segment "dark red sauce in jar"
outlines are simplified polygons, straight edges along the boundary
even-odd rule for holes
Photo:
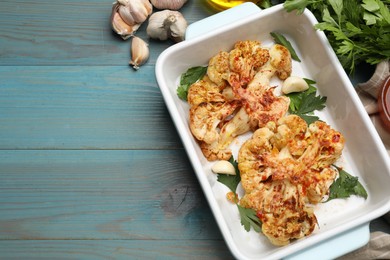
[[[387,77],[379,93],[378,102],[380,117],[386,129],[386,130],[390,132],[390,76],[388,77]]]

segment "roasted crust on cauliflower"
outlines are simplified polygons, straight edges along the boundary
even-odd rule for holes
[[[225,102],[226,100],[222,93],[220,93],[224,88],[226,86],[222,85],[218,85],[212,81],[210,79],[207,75],[200,80],[191,85],[191,86],[188,91],[187,100],[190,106],[195,106],[204,103],[221,102]]]
[[[263,233],[276,245],[285,245],[290,241],[310,234],[314,230],[315,217],[305,203],[317,204],[324,198],[337,175],[337,171],[332,168],[332,164],[340,157],[344,146],[344,138],[341,133],[333,129],[324,122],[317,121],[308,126],[303,119],[295,115],[287,115],[276,122],[268,122],[266,126],[255,131],[252,137],[245,142],[239,150],[238,159],[238,165],[241,176],[241,183],[246,193],[239,203],[243,206],[255,209],[261,216]],[[272,206],[272,212],[267,208]],[[296,213],[289,213],[295,209]],[[290,215],[295,217],[285,217]]]
[[[258,41],[238,41],[235,45],[233,49],[229,53],[229,73],[228,82],[232,87],[236,94],[239,88],[245,88],[248,84],[253,78],[261,67],[269,60],[269,52],[267,49],[261,48],[261,43]]]
[[[207,74],[212,81],[219,85],[224,85],[226,84],[229,77],[229,71],[230,73],[229,64],[229,53],[227,52],[221,51],[210,59],[209,62],[207,70]]]
[[[282,46],[272,46],[270,50],[262,48],[259,41],[238,41],[230,52],[221,51],[210,59],[206,76],[201,80],[191,85],[188,92],[188,102],[190,106],[190,128],[195,138],[199,141],[202,152],[209,161],[230,159],[231,153],[228,147],[235,137],[264,126],[268,121],[276,121],[288,112],[289,98],[282,96],[275,96],[274,88],[269,85],[271,77],[275,74],[283,72],[289,74],[291,73],[291,56],[288,50]]]
[[[283,180],[262,182],[258,185],[257,189],[250,193],[240,200],[241,206],[254,209],[262,223],[262,231],[264,235],[268,237],[272,244],[279,246],[281,246],[289,244],[291,240],[301,238],[312,233],[315,228],[317,221],[312,209],[313,208],[306,207],[297,187],[291,183],[287,178]]]
[[[281,45],[277,44],[274,44],[270,50],[271,61],[271,65],[275,68],[276,68],[276,73],[278,77],[278,78],[283,80],[290,76],[292,70],[291,55],[287,48]]]

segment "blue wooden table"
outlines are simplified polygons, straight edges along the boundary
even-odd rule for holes
[[[130,41],[124,41],[112,32],[109,20],[113,0],[11,0],[1,0],[0,8],[0,258],[77,259],[186,258],[204,258],[227,259],[231,257],[201,190],[167,110],[156,81],[154,72],[156,60],[160,53],[174,43],[151,41],[145,36],[146,22],[136,34],[149,42],[151,53],[149,61],[137,72],[127,65],[130,59]],[[190,0],[181,10],[189,24],[214,13],[201,1]]]
[[[0,8],[0,259],[113,259],[166,258],[187,259],[192,258],[227,259],[232,258],[207,204],[165,105],[156,81],[154,72],[156,60],[160,53],[174,43],[148,40],[145,31],[146,23],[138,30],[138,36],[149,41],[151,53],[149,61],[137,71],[128,66],[130,41],[124,41],[112,32],[109,19],[113,0],[1,0]],[[213,14],[204,1],[190,0],[181,10],[189,24]]]

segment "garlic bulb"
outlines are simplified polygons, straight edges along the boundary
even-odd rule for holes
[[[131,60],[128,64],[132,65],[135,70],[138,70],[141,65],[142,65],[148,60],[149,56],[149,49],[148,45],[145,41],[138,37],[134,36],[132,39],[131,48]]]
[[[153,6],[158,9],[164,9],[177,10],[181,8],[187,1],[188,0],[150,0]]]
[[[120,35],[123,39],[127,39],[135,33],[143,22],[147,19],[152,12],[153,8],[149,0],[117,0],[113,5],[112,9],[111,20],[112,27],[115,32]]]
[[[155,12],[150,16],[147,28],[146,28],[148,36],[153,39],[166,40],[169,38],[177,42],[184,40],[185,36],[185,32],[187,28],[187,22],[181,13],[177,11],[163,10],[164,11]]]

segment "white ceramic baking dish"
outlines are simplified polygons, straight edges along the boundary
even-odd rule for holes
[[[281,5],[262,10],[252,3],[246,3],[190,25],[187,31],[186,40],[169,48],[159,56],[156,66],[156,77],[165,101],[199,181],[225,240],[233,255],[239,259],[331,259],[342,255],[360,247],[369,241],[369,222],[390,210],[390,167],[388,155],[376,131],[364,109],[349,79],[323,33],[312,28],[317,21],[311,12],[307,10],[301,15],[286,12]],[[342,166],[352,175],[357,176],[368,192],[368,200],[355,197],[345,200],[335,200],[319,205],[315,211],[319,224],[313,234],[283,247],[276,247],[270,244],[264,236],[253,231],[247,232],[241,226],[237,209],[234,205],[226,200],[227,188],[216,180],[216,176],[210,169],[212,164],[205,159],[190,131],[188,123],[188,104],[177,97],[176,91],[181,73],[194,66],[206,65],[209,59],[221,50],[230,50],[237,40],[259,40],[265,45],[271,45],[273,41],[269,33],[274,31],[281,33],[289,39],[302,61],[301,63],[293,61],[293,75],[303,76],[315,80],[320,95],[327,96],[327,108],[318,114],[320,118],[345,135],[346,144],[342,159]]]

